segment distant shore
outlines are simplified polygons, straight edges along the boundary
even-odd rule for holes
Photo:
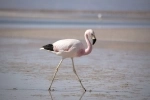
[[[73,16],[76,16],[78,14],[82,15],[83,14],[92,14],[97,16],[99,14],[105,15],[106,14],[113,15],[117,16],[122,15],[126,16],[130,18],[141,18],[150,19],[150,12],[134,11],[95,11],[79,10],[30,10],[14,9],[0,9],[0,17],[21,17],[25,18],[23,17],[30,18],[52,18],[56,19],[63,18],[68,18],[68,14],[70,16],[71,14],[71,17],[76,18]]]

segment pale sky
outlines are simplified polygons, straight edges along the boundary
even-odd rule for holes
[[[0,8],[18,9],[35,9],[42,10],[40,9],[62,10],[94,10],[117,11],[150,11],[150,0],[0,0]]]

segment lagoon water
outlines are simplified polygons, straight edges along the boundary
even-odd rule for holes
[[[59,15],[63,17],[64,18],[55,19],[57,18],[27,18],[21,17],[17,18],[11,17],[0,17],[0,28],[131,28],[139,28],[137,27],[146,28],[150,28],[150,19],[148,15],[148,17],[134,16],[126,16],[123,14],[124,15],[106,14],[99,14],[101,15],[93,14],[68,14],[70,15],[61,14]]]

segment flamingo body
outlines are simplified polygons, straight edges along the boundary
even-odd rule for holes
[[[54,79],[58,70],[59,67],[63,60],[63,59],[67,58],[71,58],[72,60],[73,70],[77,77],[83,89],[86,91],[86,90],[82,84],[81,81],[78,76],[75,69],[73,59],[75,57],[79,57],[85,55],[89,55],[87,54],[91,53],[92,49],[92,45],[90,41],[89,42],[89,38],[90,36],[93,40],[93,46],[96,41],[96,38],[93,30],[91,29],[87,29],[89,30],[86,30],[84,35],[86,43],[87,43],[87,48],[85,48],[81,41],[80,41],[76,39],[67,39],[59,40],[53,43],[54,44],[49,44],[44,46],[41,48],[39,49],[43,49],[51,51],[53,53],[54,53],[59,56],[62,56],[62,59],[58,65],[56,69],[56,73],[55,71],[52,81],[52,82],[49,89],[50,90]]]
[[[58,55],[63,57],[61,58],[66,58],[79,57],[83,55],[84,53],[84,46],[79,40],[73,39],[62,39],[64,40],[60,40],[54,43],[53,44],[53,49],[54,51],[52,52]]]

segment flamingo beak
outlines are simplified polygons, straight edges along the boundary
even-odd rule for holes
[[[97,39],[93,39],[93,46],[95,44],[96,40]]]
[[[96,39],[95,35],[92,35],[93,45],[95,44],[96,40]]]

